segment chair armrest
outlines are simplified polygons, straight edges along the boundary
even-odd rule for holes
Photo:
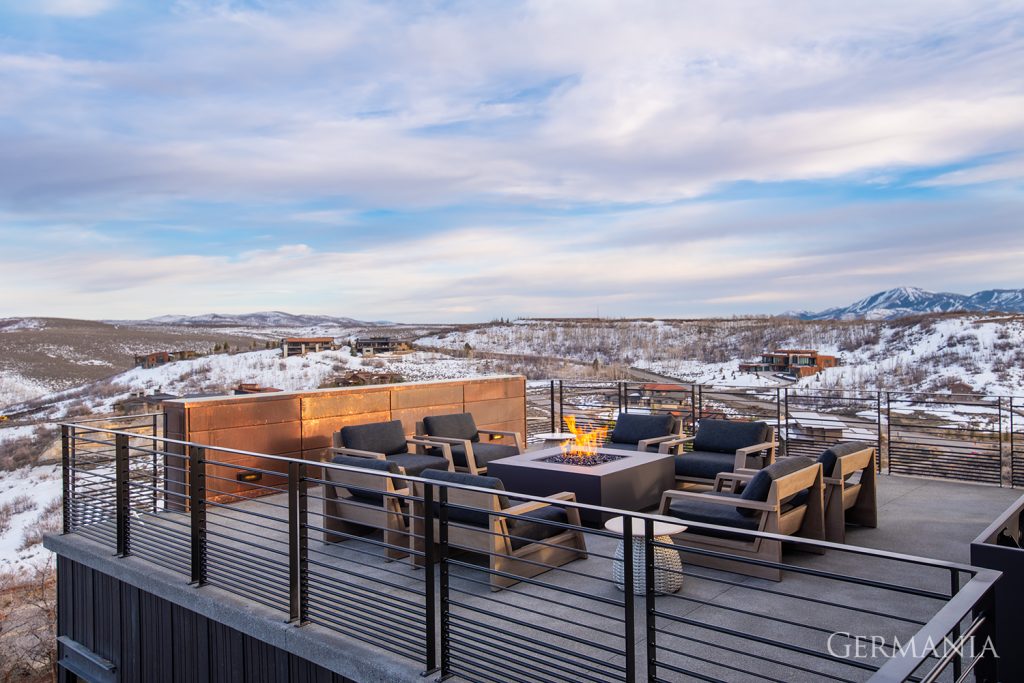
[[[681,438],[676,433],[663,436],[640,440],[638,443],[638,449],[644,451],[651,445],[673,442]]]
[[[747,500],[736,497],[727,497],[711,494],[686,491],[668,490],[663,493],[662,501],[669,499],[689,500],[736,507],[741,507],[753,510],[773,512],[778,510],[778,505],[774,503]]]
[[[728,489],[735,493],[737,483],[749,483],[754,477],[754,473],[748,474],[744,472],[719,472],[715,477],[715,490],[722,490],[725,488],[724,484],[729,483],[733,484]],[[750,469],[745,472],[752,472]]]
[[[432,447],[441,449],[442,456],[448,461],[448,471],[454,471],[454,462],[450,443],[430,439],[421,437],[406,438],[407,445]]]
[[[329,451],[337,454],[379,460],[386,460],[386,456],[382,453],[373,452],[343,447],[329,447]]]
[[[668,453],[674,448],[684,445],[685,443],[693,441],[694,437],[693,436],[683,437],[673,436],[671,439],[660,442],[659,447],[659,453]]]
[[[765,442],[742,448],[736,450],[736,454],[745,456],[765,450],[772,450],[776,447],[776,443],[772,441],[768,442]]]
[[[512,439],[517,447],[522,453],[523,447],[519,433],[514,431],[488,430],[479,429],[477,433],[491,436],[508,437]],[[496,440],[491,437],[490,441]]]
[[[827,485],[836,486],[844,486],[845,482],[844,478],[823,477],[822,480],[823,484]]]
[[[550,506],[552,503],[540,501],[530,501],[518,504],[502,510],[503,513],[514,515],[522,515],[528,512]],[[575,502],[576,498],[575,492],[561,492],[546,497],[554,499]]]

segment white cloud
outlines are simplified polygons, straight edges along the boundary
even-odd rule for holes
[[[39,12],[49,15],[67,17],[89,17],[101,14],[111,9],[117,4],[117,0],[34,0],[33,4]]]

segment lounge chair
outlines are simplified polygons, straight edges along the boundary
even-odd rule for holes
[[[524,449],[520,435],[516,432],[478,429],[472,415],[467,413],[426,417],[417,428],[417,432],[425,439],[435,442],[440,442],[449,446],[454,469],[472,474],[486,474],[487,464],[493,460],[521,454]],[[481,435],[487,439],[481,441]]]
[[[695,435],[661,442],[659,448],[660,452],[676,453],[675,466],[677,482],[713,486],[718,475],[741,469],[760,469],[774,462],[776,446],[773,428],[765,423],[704,418],[700,420]],[[686,444],[692,444],[692,450],[685,451]]]
[[[619,413],[613,430],[602,447],[607,448],[658,453],[660,444],[681,438],[682,423],[680,419],[670,414],[660,414],[656,415],[633,413]]]
[[[823,508],[822,469],[820,464],[809,458],[795,457],[781,460],[753,474],[722,473],[717,478],[712,492],[667,491],[663,494],[659,513],[690,522],[711,524],[743,531],[755,531],[820,540],[825,538]],[[708,549],[744,558],[782,563],[782,542],[735,532],[690,526],[686,531],[673,537],[674,542],[682,548],[687,561],[693,564],[726,570],[776,581],[781,580],[781,568],[760,565],[731,559],[685,552],[685,548]],[[742,493],[734,492],[744,485]]]
[[[406,437],[400,420],[374,423],[344,427],[333,435],[334,447],[329,450],[335,454],[356,457],[392,461],[399,467],[399,473],[411,476],[418,476],[424,469],[452,469],[452,458],[448,445],[422,439]],[[411,452],[413,448],[433,447],[435,454],[423,454]]]
[[[409,489],[402,480],[393,478],[387,474],[399,475],[401,469],[394,461],[339,455],[331,460],[336,464],[366,470],[362,472],[324,467],[325,479],[333,484],[324,486],[324,543],[336,543],[344,541],[355,535],[365,535],[376,530],[382,530],[388,560],[400,559],[408,555],[409,529],[406,516],[403,512],[403,496],[409,496]]]
[[[542,502],[526,502],[512,505],[507,496],[499,493],[505,489],[499,478],[427,469],[421,476],[445,484],[460,484],[496,490],[492,493],[449,487],[447,493],[448,503],[476,509],[448,508],[448,541],[451,548],[483,554],[488,558],[491,590],[497,590],[518,583],[517,579],[502,575],[497,572],[529,578],[587,555],[583,531],[545,523],[552,522],[580,527],[579,509]],[[423,551],[424,511],[423,506],[424,482],[414,482],[414,542],[419,551]],[[575,493],[563,492],[548,497],[553,499],[575,502]],[[415,562],[422,564],[425,558],[416,554]],[[507,513],[494,516],[491,511]],[[439,538],[439,529],[433,537]]]
[[[851,524],[873,528],[877,527],[876,466],[876,449],[861,442],[847,442],[834,445],[822,452],[817,459],[824,469],[826,537],[829,541],[845,543],[846,525]],[[859,472],[859,480],[853,477]]]

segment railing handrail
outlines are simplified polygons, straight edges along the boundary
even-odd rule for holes
[[[391,478],[469,491],[507,496],[520,500],[535,502],[553,503],[563,507],[569,507],[618,516],[628,516],[662,522],[677,523],[678,519],[657,514],[623,510],[574,501],[566,501],[552,498],[414,476],[397,474],[380,474]],[[816,539],[800,538],[800,544],[887,560],[903,562],[945,570],[956,570],[972,575],[979,570],[970,565],[931,558],[909,555],[886,550],[848,545]],[[230,453],[287,463],[295,463],[341,471],[367,473],[366,469],[329,462],[320,462],[179,440],[166,437],[153,437],[146,435],[147,442],[154,440],[213,451]],[[718,531],[742,534],[754,538],[787,542],[792,542],[794,537],[755,530],[738,529],[700,522],[687,521],[687,525]],[[109,429],[86,427],[91,432],[100,432],[138,438],[138,434]],[[187,454],[160,452],[176,457],[188,458]],[[61,427],[75,428],[75,423],[60,423]],[[133,448],[148,452],[146,448]]]

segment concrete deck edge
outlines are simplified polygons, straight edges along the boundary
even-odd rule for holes
[[[132,557],[119,558],[109,549],[91,540],[71,534],[45,536],[43,546],[60,556],[82,564],[246,634],[360,683],[405,683],[422,680],[422,668],[381,648],[374,648],[314,624],[307,624],[299,627],[286,622],[284,613],[245,600],[214,586],[193,587],[184,577],[141,559]]]

